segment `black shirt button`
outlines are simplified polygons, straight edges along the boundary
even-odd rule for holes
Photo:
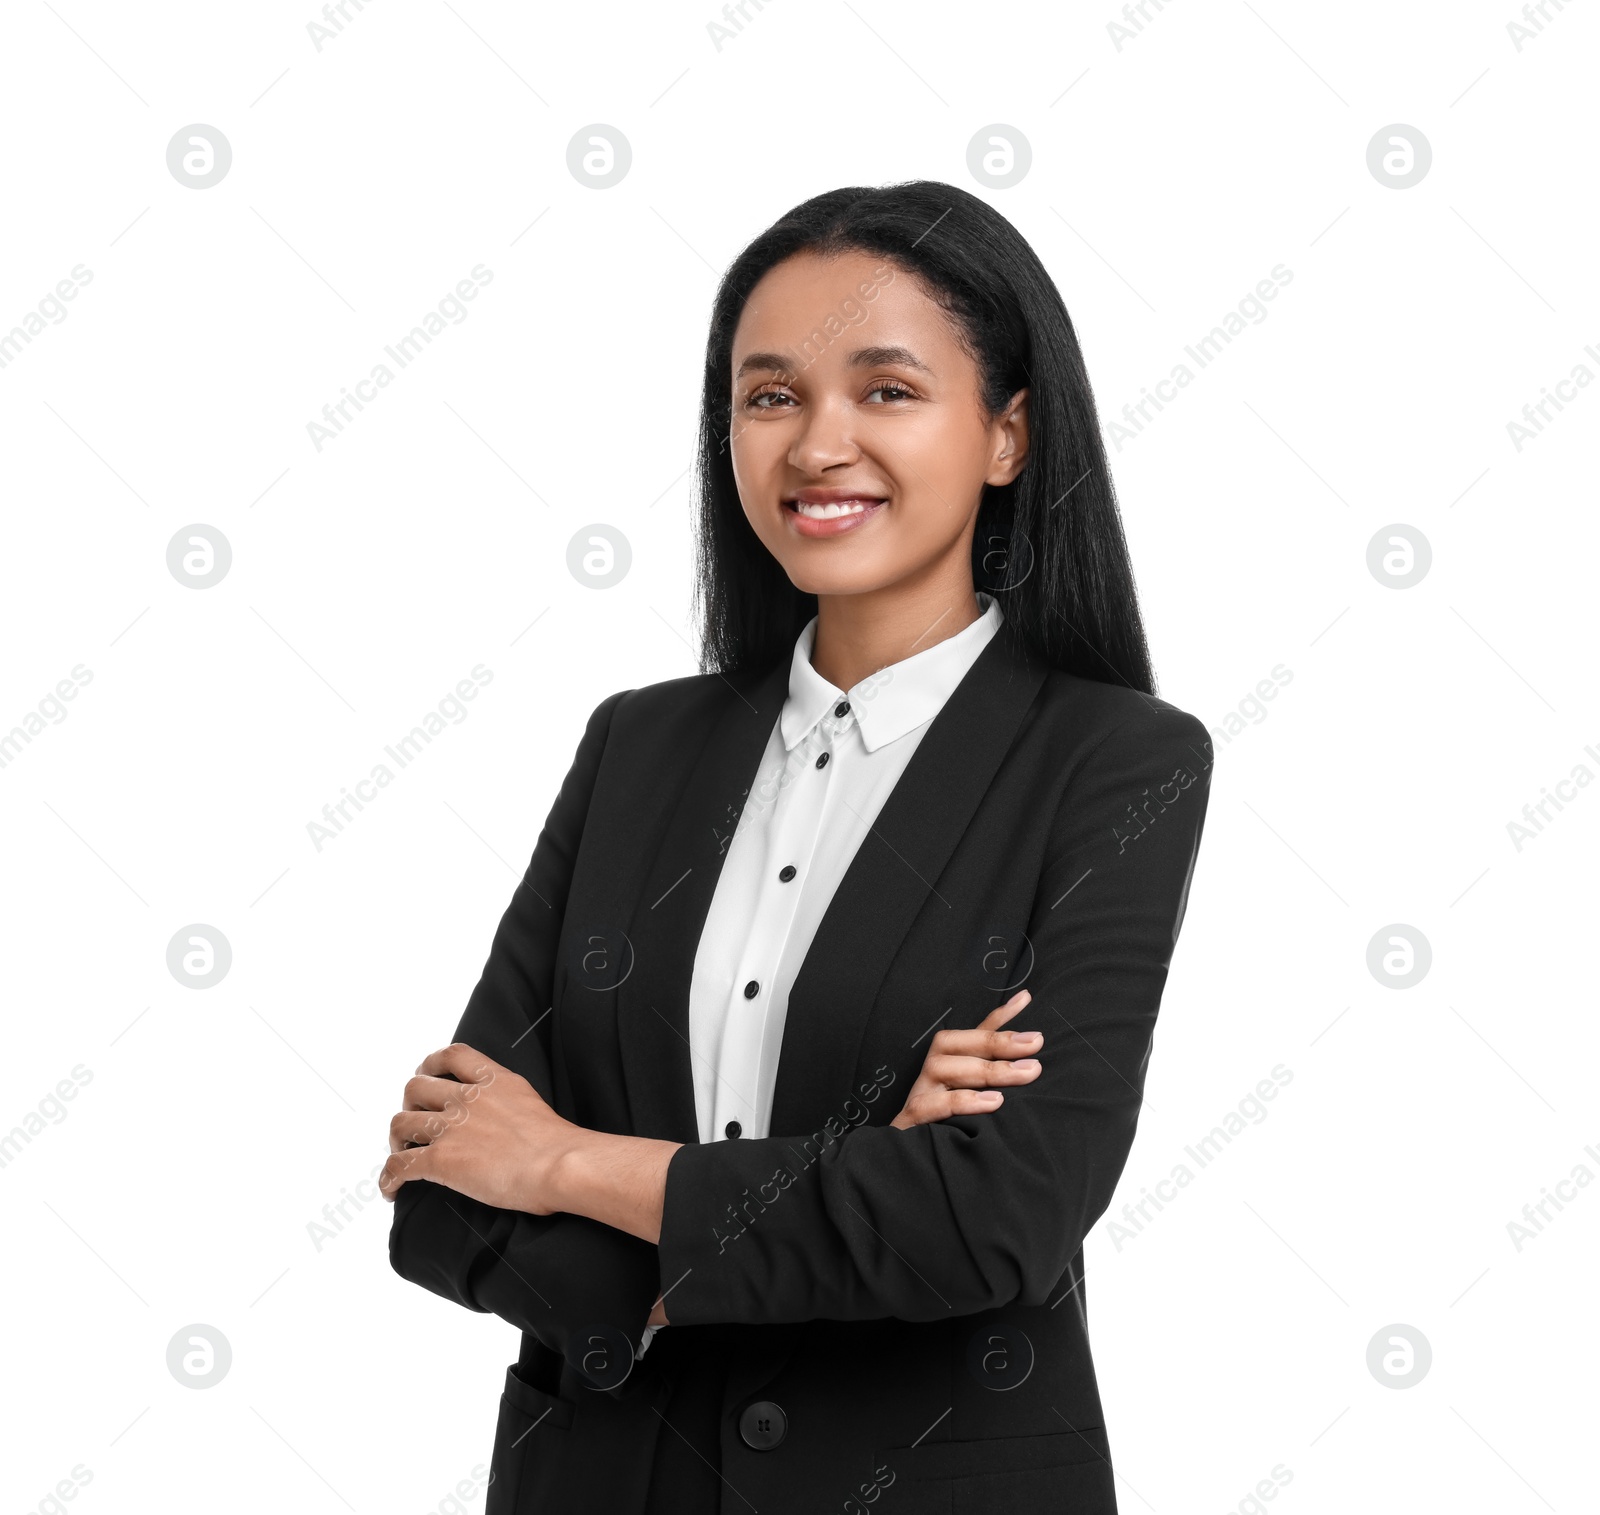
[[[835,708],[834,712],[835,716],[841,718],[847,715],[850,711],[850,705],[847,700],[839,703]]]
[[[744,986],[744,997],[748,999],[752,999],[756,997],[759,992],[759,981],[751,980]]]
[[[737,1139],[742,1133],[742,1127],[740,1121],[733,1120],[728,1122],[725,1128],[725,1134],[728,1139]]]
[[[739,1422],[740,1436],[747,1445],[756,1450],[766,1451],[776,1447],[783,1441],[786,1431],[786,1415],[779,1404],[768,1401],[752,1403],[742,1412]]]
[[[816,761],[815,767],[820,770],[826,766],[829,760],[830,754],[825,751],[819,755]]]
[[[797,869],[792,865],[785,865],[780,871],[778,876],[781,882],[790,882],[796,875]]]

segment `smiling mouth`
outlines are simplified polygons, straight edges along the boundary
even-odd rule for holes
[[[809,537],[823,537],[836,536],[856,529],[873,516],[888,502],[884,499],[864,496],[838,499],[822,502],[791,499],[783,501],[783,508],[790,517],[793,528],[798,534]]]
[[[816,504],[798,501],[788,501],[789,508],[808,519],[816,520],[835,519],[845,515],[860,514],[883,502],[860,498],[853,500]]]

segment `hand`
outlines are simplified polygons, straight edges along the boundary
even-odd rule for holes
[[[1004,1096],[991,1084],[1028,1084],[1040,1074],[1041,1064],[1027,1055],[1042,1047],[1042,1033],[1014,1032],[1000,1029],[1031,1002],[1031,994],[1024,990],[989,1014],[974,1031],[944,1030],[935,1034],[922,1068],[892,1126],[904,1129],[958,1115],[987,1113],[1000,1107]],[[656,1301],[646,1325],[669,1325],[662,1300]]]
[[[992,1012],[974,1030],[943,1030],[936,1032],[921,1070],[892,1126],[900,1129],[940,1121],[951,1116],[989,1113],[999,1108],[1005,1098],[994,1085],[1025,1085],[1038,1077],[1042,1065],[1030,1056],[1042,1046],[1043,1034],[998,1029],[1032,1002],[1030,991],[1023,990]]]
[[[555,1183],[557,1164],[582,1132],[552,1109],[526,1079],[459,1042],[426,1057],[404,1089],[404,1109],[390,1121],[390,1156],[379,1177],[380,1192],[391,1201],[402,1184],[415,1177],[432,1181],[492,1206],[544,1216],[557,1210]]]

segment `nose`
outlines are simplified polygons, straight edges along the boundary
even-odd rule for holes
[[[861,457],[854,433],[854,420],[849,402],[843,398],[822,397],[813,400],[803,413],[800,426],[791,446],[788,461],[796,473],[812,478],[822,478],[829,469],[853,463]]]

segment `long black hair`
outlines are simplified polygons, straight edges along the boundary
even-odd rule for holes
[[[1156,692],[1132,569],[1082,353],[1062,297],[1035,253],[1013,225],[980,198],[947,183],[923,180],[880,187],[847,187],[816,196],[793,208],[745,247],[724,276],[715,299],[707,342],[697,468],[699,504],[696,604],[701,623],[703,672],[761,672],[789,654],[800,631],[818,609],[815,595],[798,590],[749,524],[740,505],[730,454],[732,338],[749,292],[769,270],[795,254],[866,253],[917,276],[952,318],[979,369],[982,402],[992,417],[1022,388],[1028,388],[1029,454],[1011,485],[985,485],[973,540],[974,584],[1000,597],[1008,629],[1051,664],[1089,679]]]

